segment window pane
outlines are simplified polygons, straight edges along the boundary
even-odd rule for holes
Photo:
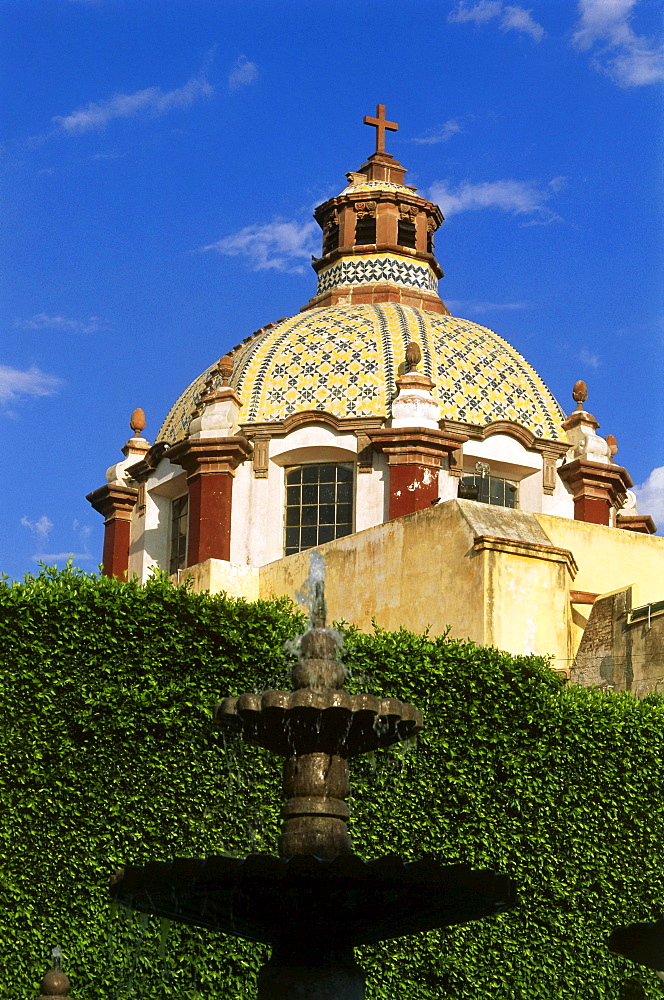
[[[492,476],[482,476],[474,474],[464,474],[460,480],[458,495],[461,499],[474,499],[484,503],[512,508],[518,508],[518,484],[510,482],[500,477]],[[477,496],[473,493],[477,489]]]
[[[301,533],[301,543],[300,545],[301,549],[311,547],[317,544],[317,530],[315,526],[310,527],[303,527]]]
[[[318,489],[317,485],[307,485],[302,487],[302,504],[316,504],[318,501]]]
[[[299,466],[286,471],[285,546],[286,554],[305,549],[353,532],[353,494],[354,466],[349,463],[327,463]],[[300,480],[303,486],[297,485]]]
[[[351,503],[353,498],[353,483],[339,483],[337,487],[337,502],[342,503]]]
[[[339,504],[337,508],[337,523],[340,524],[344,523],[348,524],[352,523],[352,504]]]
[[[286,548],[295,551],[299,551],[299,528],[286,528]]]
[[[304,506],[301,508],[302,512],[302,525],[317,525],[317,520],[318,510],[317,506],[312,505],[310,506]]]
[[[294,486],[288,485],[286,490],[287,504],[290,505],[298,505],[301,501],[301,487],[298,485]]]
[[[302,471],[302,467],[298,467],[288,471],[286,477],[286,481],[288,485],[297,485],[301,483]]]
[[[328,505],[321,505],[319,509],[319,524],[333,525],[335,522],[335,514],[336,508],[332,503]]]

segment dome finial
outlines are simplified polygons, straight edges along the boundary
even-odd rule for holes
[[[582,380],[577,380],[574,385],[572,395],[573,399],[577,402],[576,410],[583,410],[584,408],[582,404],[588,399],[588,391],[586,383]]]
[[[399,127],[397,123],[392,122],[385,120],[385,105],[378,104],[376,108],[376,117],[368,116],[364,116],[363,123],[376,128],[376,153],[381,154],[385,154],[385,130],[397,131]]]
[[[407,372],[416,371],[422,357],[420,346],[416,342],[412,341],[406,346],[405,356]]]
[[[134,409],[131,414],[129,424],[130,427],[134,433],[134,436],[140,436],[146,425],[146,417],[143,409],[139,407]]]

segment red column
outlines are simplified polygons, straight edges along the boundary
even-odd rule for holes
[[[102,562],[102,571],[103,575],[127,579],[130,539],[131,516],[138,497],[138,490],[127,487],[113,486],[107,485],[89,494],[86,498],[96,510],[105,517],[105,525]]]
[[[211,558],[230,560],[232,496],[232,485],[236,467],[252,453],[252,446],[247,440],[238,436],[230,436],[225,438],[187,439],[175,445],[168,453],[169,460],[181,466],[186,470],[189,490],[189,521],[187,551],[187,567]]]
[[[576,520],[602,525],[610,526],[610,514],[613,507],[620,506],[619,498],[623,497],[627,489],[633,485],[631,478],[625,469],[613,464],[604,464],[581,459],[577,459],[560,467],[558,474],[571,490],[574,498],[574,515]]]
[[[441,459],[457,449],[468,439],[465,435],[424,428],[384,428],[366,431],[372,445],[387,454],[389,467],[389,520],[430,507],[432,502],[439,497],[438,473],[441,467]]]

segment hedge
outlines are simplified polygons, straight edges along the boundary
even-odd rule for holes
[[[257,968],[267,959],[267,948],[194,928],[171,926],[109,906],[108,877],[123,864],[226,852],[276,851],[281,763],[260,749],[224,740],[210,725],[210,707],[224,695],[289,685],[284,643],[304,629],[304,617],[286,600],[250,603],[195,593],[157,577],[145,586],[89,576],[69,567],[0,586],[0,788],[0,938],[4,968],[0,996],[13,1000],[34,999],[53,945],[61,944],[74,999],[253,998]],[[370,636],[344,627],[349,689],[395,696],[421,707],[426,723],[417,742],[351,762],[351,832],[357,853],[367,858],[394,851],[411,860],[425,853],[504,871],[517,880],[522,898],[518,908],[499,917],[358,950],[371,998],[527,1000],[637,1000],[662,996],[656,974],[609,955],[603,943],[614,924],[664,916],[664,700],[563,687],[542,657],[521,657],[459,641],[378,629]]]

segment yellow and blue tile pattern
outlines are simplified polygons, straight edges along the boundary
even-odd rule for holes
[[[562,424],[565,415],[540,377],[518,352],[494,332],[471,321],[436,314],[398,304],[339,305],[307,311],[260,332],[233,352],[234,368],[231,383],[242,399],[241,422],[277,421],[300,410],[324,410],[339,417],[389,416],[400,366],[404,361],[406,345],[411,341],[419,342],[422,352],[421,370],[435,381],[434,395],[442,407],[442,417],[481,425],[500,419],[515,421],[542,439],[565,440]],[[186,435],[190,415],[211,368],[189,386],[171,409],[160,431],[158,440],[178,441]]]

